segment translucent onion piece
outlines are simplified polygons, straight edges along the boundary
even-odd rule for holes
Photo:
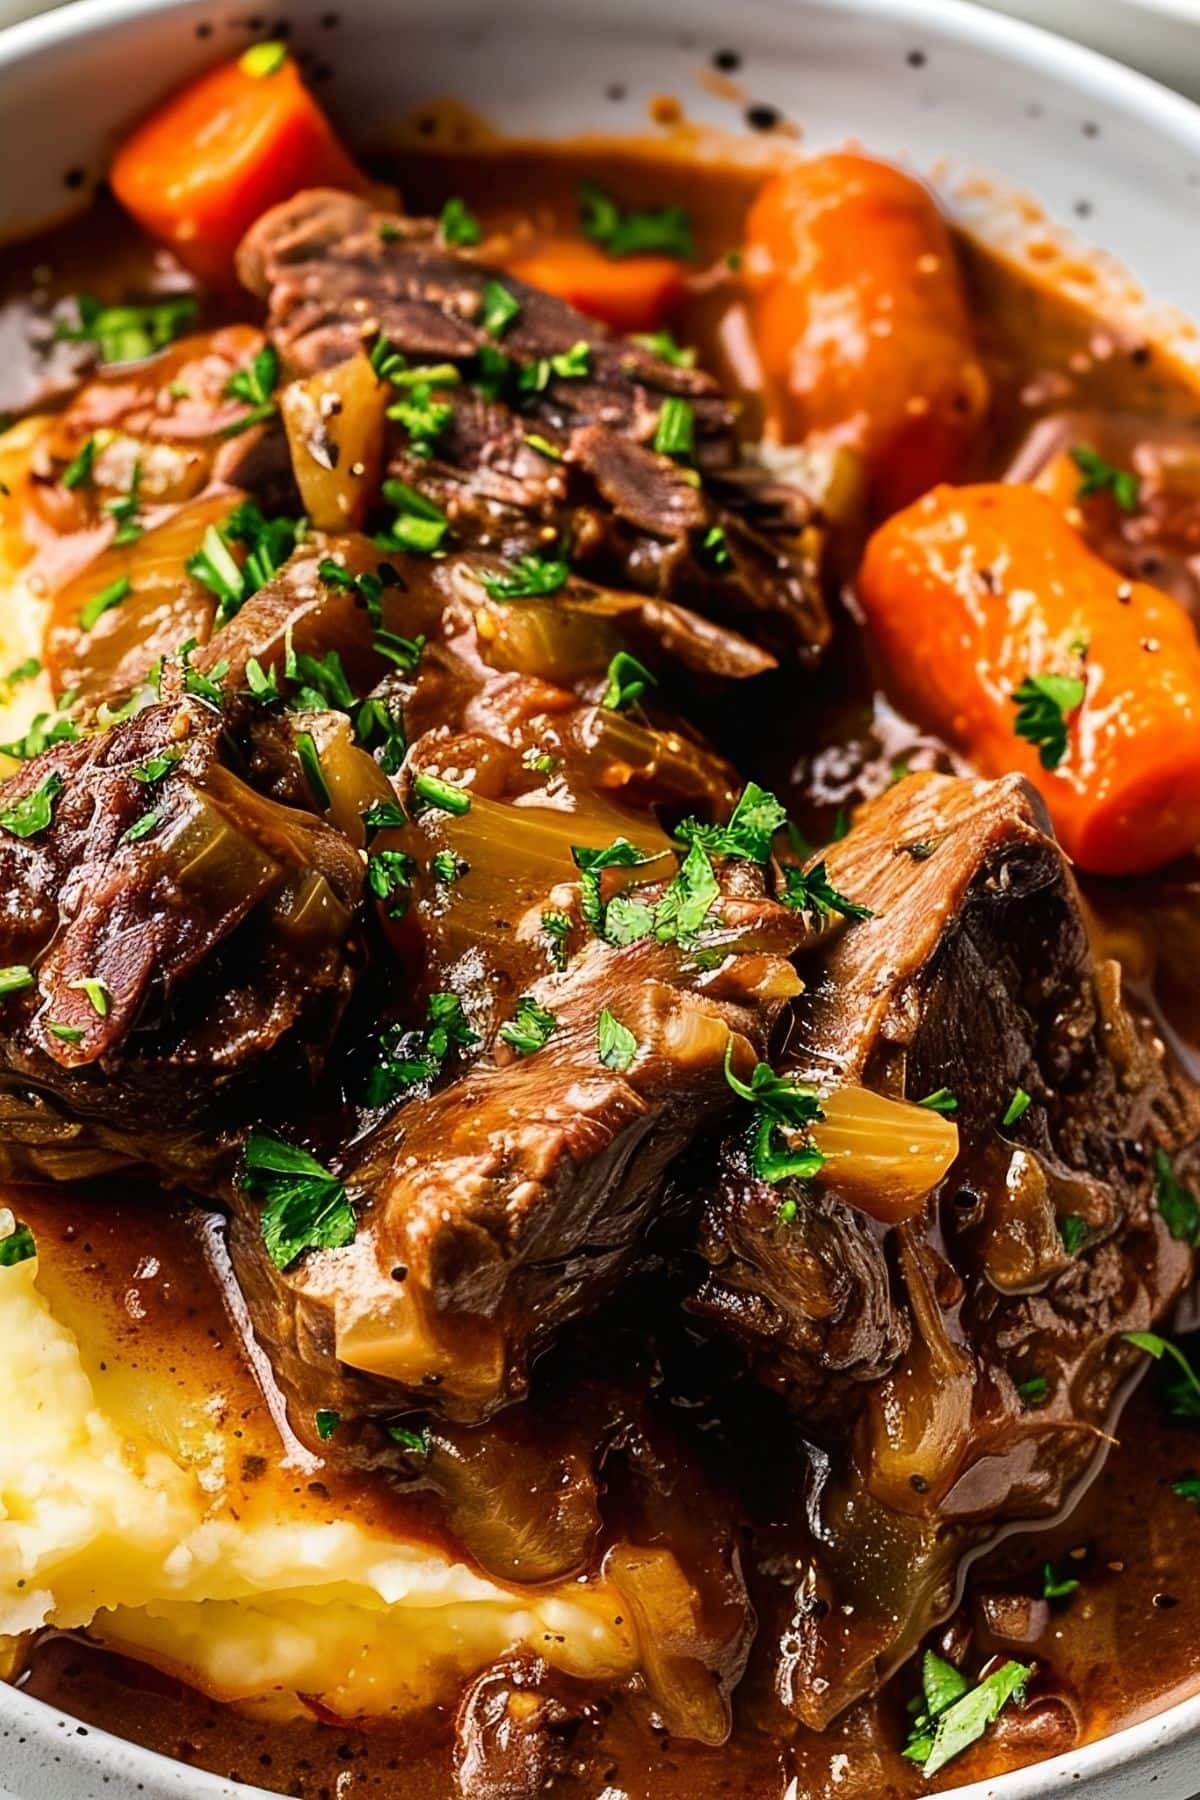
[[[297,728],[311,732],[318,752],[322,776],[331,802],[325,814],[331,823],[359,849],[366,845],[367,835],[361,816],[375,803],[395,802],[394,788],[372,756],[355,744],[349,719],[340,713],[326,712],[297,718]]]
[[[481,651],[493,667],[539,677],[557,686],[570,687],[583,676],[603,673],[615,652],[628,646],[610,617],[596,605],[576,602],[561,595],[545,599],[531,598],[508,604],[483,604],[474,615]]]
[[[591,782],[602,789],[617,790],[633,782],[654,783],[657,799],[676,798],[682,802],[706,802],[717,815],[733,806],[737,791],[727,765],[711,751],[675,731],[655,729],[619,711],[597,706],[580,710],[570,718],[568,735]]]
[[[198,550],[208,527],[222,522],[243,496],[227,489],[192,500],[131,544],[109,547],[53,597],[44,655],[57,693],[75,689],[88,700],[119,700],[140,684],[160,656],[171,654],[190,638],[202,643],[208,638],[216,606],[214,594],[184,571],[187,559]],[[97,619],[89,632],[81,628],[80,615],[87,602],[120,579],[129,581],[129,592]]]
[[[813,1128],[812,1138],[827,1159],[820,1181],[844,1200],[883,1222],[896,1223],[919,1214],[929,1195],[947,1173],[959,1150],[957,1125],[932,1109],[884,1096],[854,1085],[835,1089],[821,1101],[825,1119]]]
[[[391,392],[378,378],[365,355],[358,355],[333,367],[287,385],[280,401],[294,472],[306,515],[318,529],[337,531],[361,524],[381,479],[385,432],[385,413]]]
[[[898,1512],[924,1515],[942,1500],[955,1481],[971,1440],[975,1373],[971,1357],[948,1339],[945,1317],[934,1292],[926,1253],[904,1238],[901,1245],[901,1261],[914,1321],[913,1339],[907,1356],[897,1370],[870,1391],[870,1490]]]
[[[604,1575],[624,1598],[637,1630],[640,1661],[649,1693],[666,1729],[675,1736],[715,1746],[725,1742],[730,1728],[729,1710],[714,1669],[717,1646],[704,1629],[701,1599],[673,1555],[666,1549],[617,1544],[604,1559]]]

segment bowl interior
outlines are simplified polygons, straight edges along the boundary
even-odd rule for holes
[[[853,139],[935,175],[955,205],[967,206],[957,178],[982,169],[1115,253],[1156,300],[1200,311],[1200,264],[1194,226],[1200,210],[1200,112],[1178,97],[1070,45],[955,0],[743,0],[735,10],[717,0],[605,0],[602,6],[545,0],[387,0],[299,0],[285,12],[294,45],[310,55],[319,90],[357,137],[369,142],[422,102],[452,94],[509,134],[546,136],[647,130],[653,97],[674,95],[691,120],[732,130],[748,129],[747,111],[770,107],[800,128],[802,144],[817,148]],[[91,180],[103,172],[111,145],[131,120],[188,74],[242,47],[260,24],[235,0],[81,0],[0,35],[0,234],[25,230],[77,204],[79,170]],[[0,1769],[19,1800],[90,1800],[91,1795],[231,1796],[250,1792],[89,1732],[12,1690],[0,1690]],[[1068,1783],[1091,1800],[1184,1800],[1200,1784],[1200,1698],[1073,1757],[969,1790],[972,1800],[1040,1800]],[[738,54],[737,96],[706,81],[718,51]]]

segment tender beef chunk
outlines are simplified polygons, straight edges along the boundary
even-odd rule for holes
[[[797,490],[792,511],[775,503],[755,506],[756,476],[742,466],[730,410],[710,376],[674,365],[611,333],[564,303],[440,244],[431,222],[386,218],[360,199],[316,190],[272,210],[251,230],[240,251],[241,278],[270,303],[270,332],[292,374],[305,375],[359,353],[382,333],[397,353],[413,362],[453,363],[467,379],[437,391],[449,414],[429,457],[415,452],[403,426],[394,435],[392,470],[445,508],[458,543],[511,556],[541,550],[556,536],[570,542],[573,564],[585,574],[695,605],[718,616],[756,615],[756,633],[809,658],[820,652],[829,630],[804,526],[813,521]],[[670,396],[686,401],[694,422],[695,466],[706,480],[652,447],[663,403]],[[487,283],[499,280],[520,308],[498,339],[485,325]],[[586,345],[585,372],[564,375],[551,362]],[[480,358],[498,356],[511,370],[507,379],[480,368]],[[559,450],[559,460],[549,459],[527,440],[531,432]]]
[[[768,899],[724,898],[700,956],[652,937],[621,947],[595,941],[576,955],[566,971],[535,983],[531,996],[558,1021],[544,1046],[526,1059],[502,1047],[440,1091],[402,1107],[345,1171],[363,1207],[359,1236],[348,1250],[312,1257],[283,1274],[265,1257],[255,1208],[242,1208],[233,1230],[234,1259],[283,1384],[298,1396],[329,1395],[332,1363],[346,1367],[346,1410],[428,1405],[451,1417],[477,1420],[524,1393],[531,1359],[565,1320],[598,1304],[629,1266],[663,1189],[667,1168],[700,1127],[731,1099],[722,1066],[731,1031],[743,1066],[766,1051],[771,1026],[795,982],[786,959],[804,934],[794,915]],[[598,1051],[598,1022],[607,1009],[634,1035],[638,1047],[625,1068],[604,1067]]]
[[[0,870],[7,899],[1,960],[34,967],[34,983],[6,1000],[2,1022],[4,1162],[10,1174],[53,1174],[130,1158],[197,1175],[218,1151],[218,1132],[229,1133],[261,1102],[261,1076],[317,1064],[350,993],[354,964],[354,914],[363,881],[358,857],[342,837],[313,815],[280,806],[253,789],[231,763],[217,710],[182,693],[95,735],[54,747],[27,763],[0,792],[9,827],[0,834]]]
[[[731,1145],[703,1222],[702,1245],[709,1267],[695,1306],[738,1336],[761,1376],[788,1396],[805,1432],[822,1450],[812,1503],[811,1567],[781,1628],[780,1694],[805,1720],[819,1725],[908,1654],[930,1623],[950,1607],[959,1559],[1006,1518],[1041,1519],[1056,1512],[1099,1451],[1112,1405],[1138,1358],[1120,1336],[1162,1317],[1187,1277],[1191,1258],[1155,1212],[1154,1148],[1186,1148],[1200,1129],[1196,1098],[1167,1075],[1161,1043],[1124,1007],[1116,965],[1096,958],[1074,881],[1036,800],[1017,778],[984,784],[934,776],[909,778],[863,811],[851,834],[825,854],[830,881],[871,905],[875,918],[831,932],[806,966],[788,1053],[796,1071],[825,1087],[850,1082],[916,1100],[945,1088],[956,1097],[960,1153],[922,1216],[889,1230],[839,1199],[836,1175],[795,1192],[795,1220],[781,1226],[778,1208],[788,1189],[768,1191],[749,1174],[741,1147]],[[1030,1096],[1028,1109],[1006,1126],[1004,1118],[1019,1090]]]
[[[585,1712],[583,1698],[566,1679],[555,1675],[541,1659],[528,1653],[496,1664],[479,1675],[465,1692],[457,1715],[454,1768],[457,1791],[468,1800],[540,1800],[567,1769]]]

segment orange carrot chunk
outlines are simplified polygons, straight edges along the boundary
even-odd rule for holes
[[[508,265],[511,274],[572,304],[582,312],[622,332],[649,331],[662,325],[682,296],[687,264],[677,257],[655,254],[640,254],[614,259],[584,239],[553,237]]]
[[[900,705],[966,755],[985,776],[1022,772],[1040,790],[1065,850],[1087,871],[1113,875],[1149,872],[1200,844],[1200,643],[1181,605],[1149,585],[1124,578],[1093,553],[1048,497],[1018,483],[939,488],[884,524],[868,542],[857,588],[873,646],[884,663],[888,687]]]
[[[784,442],[815,436],[858,450],[868,463],[876,507],[883,512],[907,503],[933,484],[956,475],[988,402],[988,381],[975,351],[965,291],[949,232],[928,189],[892,166],[855,154],[830,154],[772,176],[760,190],[749,213],[744,264],[771,425]]]
[[[296,65],[282,44],[259,43],[235,61],[213,68],[174,94],[134,130],[119,149],[110,170],[110,184],[121,203],[151,235],[165,243],[202,279],[225,286],[234,281],[234,251],[247,229],[263,211],[307,186],[334,186],[361,193],[369,186],[302,82]]]

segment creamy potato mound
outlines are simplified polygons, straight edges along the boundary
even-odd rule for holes
[[[250,1504],[231,1506],[229,1473],[244,1460],[237,1414],[219,1394],[206,1422],[202,1391],[110,1362],[112,1325],[98,1308],[93,1380],[87,1351],[51,1304],[43,1256],[0,1270],[0,1362],[7,1372],[0,1404],[0,1633],[12,1639],[46,1626],[86,1627],[93,1639],[174,1672],[217,1697],[283,1715],[301,1710],[301,1693],[345,1718],[405,1711],[427,1703],[508,1649],[528,1644],[565,1673],[599,1677],[627,1672],[636,1661],[636,1645],[616,1620],[624,1608],[600,1582],[520,1595],[482,1577],[433,1546],[397,1540],[371,1523],[313,1515],[311,1506],[288,1495],[308,1492],[303,1481],[259,1481]]]

